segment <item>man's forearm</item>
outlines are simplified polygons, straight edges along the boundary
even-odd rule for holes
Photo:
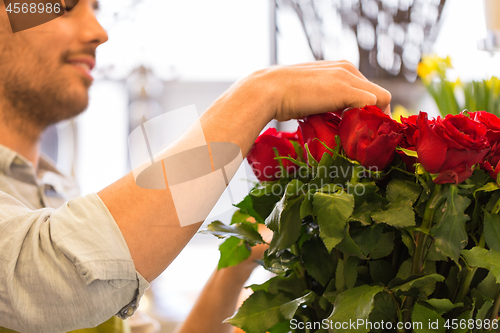
[[[214,271],[196,302],[189,315],[176,333],[189,333],[193,332],[202,333],[226,333],[233,332],[234,328],[232,325],[223,323],[224,320],[232,316],[236,310],[238,298],[246,280],[248,279],[253,269],[249,268],[246,269],[236,266]]]

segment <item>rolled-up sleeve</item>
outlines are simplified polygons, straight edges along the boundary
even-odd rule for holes
[[[68,201],[58,209],[45,208],[33,211],[6,193],[0,192],[0,326],[26,333],[54,333],[96,326],[115,315],[125,319],[133,314],[148,283],[136,270],[126,243],[118,227],[108,209],[95,193]]]

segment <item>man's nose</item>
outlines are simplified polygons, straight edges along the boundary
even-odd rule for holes
[[[102,44],[108,40],[108,35],[106,31],[100,24],[97,20],[93,10],[89,8],[85,13],[81,19],[81,28],[80,32],[82,41],[86,44],[95,44],[95,48],[96,47]]]

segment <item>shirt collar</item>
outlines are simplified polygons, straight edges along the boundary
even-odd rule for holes
[[[22,167],[29,168],[34,177],[35,175],[35,171],[32,163],[20,154],[7,147],[0,144],[0,172],[10,176],[14,167]],[[55,173],[59,175],[63,176],[57,169],[53,161],[45,155],[42,152],[39,159],[38,169],[36,173],[37,178],[41,178],[44,173],[48,171]]]

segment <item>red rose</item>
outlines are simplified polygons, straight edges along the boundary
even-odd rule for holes
[[[402,126],[385,114],[376,106],[367,106],[363,108],[357,108],[344,112],[342,120],[339,126],[339,134],[342,145],[348,157],[358,161],[367,168],[375,168],[381,170],[387,167],[393,159],[396,148],[402,138]]]
[[[495,142],[498,142],[500,139],[500,119],[495,115],[485,111],[478,111],[476,112],[469,112],[470,118],[476,121],[481,123],[486,126],[487,131],[486,135],[491,145]]]
[[[270,181],[280,179],[280,166],[275,154],[274,147],[278,150],[279,156],[297,158],[297,154],[293,145],[290,140],[301,142],[301,137],[300,132],[290,133],[277,132],[275,128],[270,128],[257,138],[248,155],[247,159],[255,174],[259,181]],[[280,160],[287,172],[292,173],[297,167],[295,164],[287,160]]]
[[[416,144],[418,140],[418,128],[416,123],[417,115],[413,115],[406,118],[401,116],[401,123],[403,124],[403,128],[402,133],[403,133],[403,137],[399,145],[407,150],[416,151]],[[416,157],[408,156],[403,151],[398,151],[399,155],[405,164],[408,170],[413,172],[415,170],[413,166],[417,161]]]
[[[338,135],[338,126],[341,120],[341,118],[335,113],[330,112],[328,113],[320,114],[308,116],[301,120],[299,120],[299,127],[303,137],[304,141],[307,145],[312,156],[318,161],[320,161],[324,153],[330,153],[319,140],[332,149],[336,147],[335,136]]]
[[[433,181],[438,184],[453,183],[457,184],[462,182],[472,175],[472,171],[471,167],[481,161],[489,151],[489,145],[486,135],[486,127],[482,124],[471,119],[461,114],[457,115],[447,115],[445,119],[438,117],[433,124],[428,120],[427,113],[421,111],[417,120],[419,131],[419,135],[417,145],[417,150],[419,161],[426,171],[440,175]]]
[[[495,142],[487,156],[486,155],[485,161],[481,163],[481,168],[490,174],[491,177],[496,181],[497,181],[498,174],[500,173],[500,143],[496,142]]]

